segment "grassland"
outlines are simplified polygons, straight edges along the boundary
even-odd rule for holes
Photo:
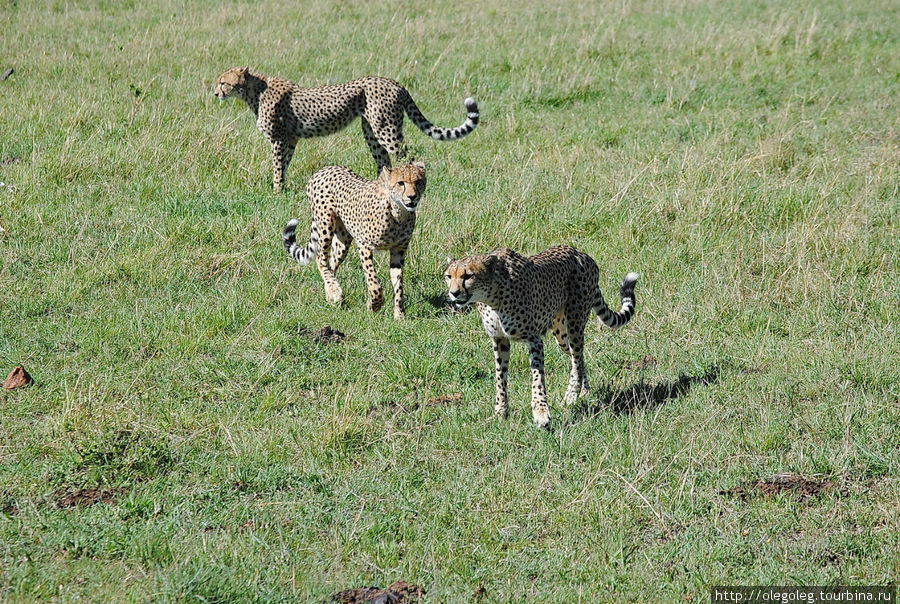
[[[689,0],[459,3],[237,2],[36,2],[0,0],[0,70],[16,69],[0,86],[0,179],[17,190],[0,189],[0,372],[23,363],[37,381],[31,388],[0,392],[0,599],[12,601],[320,601],[339,589],[404,579],[425,586],[432,602],[704,601],[715,584],[887,584],[900,575],[900,262],[900,4],[891,1],[699,2]],[[212,80],[226,68],[244,64],[312,86],[374,73],[402,80],[435,124],[457,125],[470,93],[483,108],[480,128],[463,142],[438,144],[407,126],[412,153],[428,163],[429,183],[408,265],[408,321],[365,311],[363,279],[355,256],[343,270],[346,308],[327,306],[317,272],[288,262],[279,234],[289,217],[307,217],[303,183],[319,166],[340,162],[368,175],[374,171],[357,124],[337,136],[301,142],[283,196],[272,196],[269,151],[246,106],[215,101]],[[573,409],[560,408],[568,364],[548,342],[548,383],[556,424],[546,433],[531,425],[526,351],[513,348],[510,419],[494,418],[491,350],[476,316],[443,310],[442,260],[506,245],[531,254],[557,242],[574,245],[598,258],[608,299],[627,270],[641,272],[636,320],[619,333],[589,327],[587,357],[595,393]],[[752,483],[791,472],[824,486],[818,495],[755,496]],[[309,335],[326,324],[349,335],[343,343],[320,343]]]

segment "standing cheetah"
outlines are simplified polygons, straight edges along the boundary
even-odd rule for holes
[[[480,112],[473,98],[464,99],[468,117],[461,126],[454,128],[437,127],[424,117],[406,89],[393,80],[371,76],[338,85],[304,88],[283,78],[266,76],[247,67],[230,69],[218,77],[214,92],[220,100],[235,97],[244,100],[257,117],[257,126],[273,147],[273,182],[275,193],[280,192],[298,139],[332,134],[342,129],[359,115],[363,133],[379,171],[390,164],[389,152],[404,157],[402,128],[404,113],[427,135],[438,140],[454,140],[466,136],[477,127]]]
[[[458,260],[449,260],[445,274],[450,300],[460,307],[475,303],[487,333],[492,338],[496,367],[496,413],[504,417],[508,414],[507,376],[509,363],[510,340],[525,341],[529,343],[532,378],[532,408],[534,420],[539,427],[549,427],[550,416],[546,393],[542,336],[551,328],[560,348],[571,357],[571,373],[564,399],[566,404],[573,404],[580,395],[590,391],[583,355],[584,332],[591,308],[596,312],[600,321],[612,328],[622,327],[631,319],[635,309],[634,287],[639,275],[630,272],[623,281],[620,292],[622,310],[616,314],[608,308],[598,287],[599,269],[594,260],[588,255],[568,246],[555,246],[531,257],[525,257],[508,248],[501,248],[488,254],[472,256]]]
[[[343,298],[343,292],[334,275],[345,258],[352,240],[357,242],[369,293],[368,308],[376,312],[385,302],[373,261],[373,250],[388,250],[390,254],[390,273],[394,294],[394,319],[404,319],[402,274],[406,253],[416,221],[416,211],[426,186],[425,166],[421,161],[392,168],[384,167],[376,181],[366,180],[343,166],[328,166],[315,173],[308,182],[306,189],[313,216],[309,241],[303,248],[296,241],[296,218],[287,223],[283,236],[283,242],[290,256],[305,266],[314,258],[325,283],[326,299],[339,304]]]

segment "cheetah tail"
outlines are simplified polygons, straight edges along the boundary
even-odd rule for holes
[[[463,124],[455,128],[444,128],[433,125],[421,112],[407,91],[405,97],[405,110],[411,121],[427,135],[437,140],[455,140],[463,137],[474,131],[478,124],[480,115],[477,104],[473,98],[466,98],[464,102],[467,110],[467,118]]]
[[[597,294],[598,300],[594,305],[594,309],[602,323],[611,328],[616,329],[623,326],[630,321],[635,311],[636,301],[634,291],[635,285],[638,279],[638,274],[634,272],[630,272],[625,277],[621,286],[620,295],[622,306],[620,311],[616,313],[610,310],[606,304],[598,288]]]
[[[319,239],[316,222],[312,222],[309,241],[305,246],[301,247],[296,241],[296,228],[299,223],[298,219],[292,219],[287,224],[283,233],[283,243],[289,255],[302,265],[307,265],[314,259],[319,247]]]

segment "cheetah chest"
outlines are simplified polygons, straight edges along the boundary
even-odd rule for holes
[[[502,339],[521,340],[529,335],[523,332],[524,325],[522,320],[505,312],[499,312],[495,309],[485,304],[478,303],[477,308],[481,316],[483,325],[488,335],[494,339]]]
[[[415,213],[407,212],[398,209],[388,199],[374,199],[365,203],[344,205],[341,212],[341,219],[359,244],[375,249],[388,249],[400,244],[408,242],[411,238],[416,218]]]

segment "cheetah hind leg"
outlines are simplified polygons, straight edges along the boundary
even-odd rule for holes
[[[331,267],[333,260],[331,259],[332,241],[334,235],[333,222],[330,225],[327,221],[323,220],[319,222],[323,227],[320,236],[320,247],[316,255],[316,263],[324,282],[326,297],[327,301],[334,304],[340,304],[343,300],[343,291],[336,279],[334,272]]]
[[[401,137],[398,146],[398,150],[395,156],[398,162],[401,161],[406,161],[409,156],[409,148],[405,140]]]
[[[579,396],[583,396],[588,394],[590,390],[584,358],[584,333],[583,328],[580,331],[576,329],[571,329],[568,334],[571,359],[571,367],[569,383],[564,399],[564,404],[570,406],[576,403]]]
[[[578,349],[578,354],[572,344],[567,324],[567,319],[563,308],[554,318],[552,325],[552,332],[561,350],[571,358],[571,368],[568,386],[563,401],[564,405],[571,406],[576,402],[579,395],[584,393],[583,382],[585,375],[582,350]]]
[[[348,254],[349,248],[353,240],[352,236],[343,224],[336,224],[329,262],[330,267],[335,274],[336,272]]]
[[[387,154],[388,157],[394,156],[398,161],[402,161],[407,156],[408,152],[404,141],[403,130],[403,118],[402,113],[377,123],[367,122],[370,128],[374,141],[369,141],[369,145],[373,152],[374,157],[376,152],[376,147],[382,152]],[[386,166],[390,167],[389,159]]]
[[[287,171],[295,151],[296,144],[296,140],[275,140],[273,144],[273,189],[276,194],[282,192]]]
[[[376,163],[376,176],[381,173],[382,169],[385,167],[391,168],[391,163],[389,153],[376,136],[370,124],[365,117],[361,117],[361,125],[365,140],[370,149],[371,154]]]

